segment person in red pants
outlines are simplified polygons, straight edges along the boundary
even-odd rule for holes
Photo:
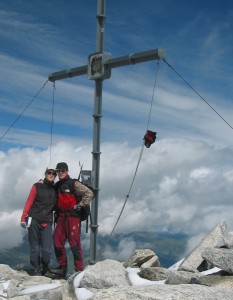
[[[50,269],[50,271],[60,277],[65,278],[67,271],[68,262],[65,247],[66,240],[68,240],[73,255],[74,263],[74,270],[77,272],[82,271],[84,267],[83,262],[80,234],[81,236],[81,214],[81,209],[87,205],[89,205],[93,197],[93,192],[87,187],[77,180],[70,178],[68,171],[68,166],[65,162],[61,162],[56,165],[56,170],[59,180],[55,185],[57,192],[58,199],[57,204],[57,223],[54,232],[53,239],[56,258],[59,265],[56,269]]]

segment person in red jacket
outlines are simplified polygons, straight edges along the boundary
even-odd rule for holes
[[[23,229],[27,229],[28,233],[29,242],[30,248],[30,262],[34,269],[34,275],[45,275],[48,270],[48,266],[50,262],[51,253],[52,245],[52,235],[53,213],[55,209],[56,204],[57,200],[57,195],[56,191],[54,187],[54,182],[56,175],[56,170],[52,167],[48,167],[45,172],[45,177],[42,183],[35,183],[32,187],[28,197],[25,204],[21,218],[21,222],[20,224]]]
[[[64,162],[59,162],[56,167],[56,171],[60,180],[55,185],[58,194],[57,211],[57,215],[58,215],[56,228],[55,228],[53,237],[54,241],[54,246],[56,258],[59,265],[57,269],[50,269],[50,271],[60,277],[65,278],[67,271],[67,264],[68,266],[65,244],[66,240],[68,240],[73,256],[74,262],[74,270],[77,272],[82,271],[84,267],[83,262],[80,232],[81,221],[80,219],[81,215],[80,212],[82,207],[89,205],[93,197],[93,192],[87,187],[77,180],[70,178],[68,171],[68,165]]]

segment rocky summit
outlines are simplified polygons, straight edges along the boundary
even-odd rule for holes
[[[159,259],[155,253],[149,249],[136,249],[126,262],[121,262],[108,259],[86,267],[83,272],[74,274],[67,280],[54,280],[41,276],[31,276],[24,271],[18,271],[11,269],[8,265],[0,264],[0,299],[39,300],[53,299],[78,300],[94,299],[97,300],[124,300],[129,299],[136,300],[140,300],[199,299],[216,299],[233,300],[233,235],[227,231],[226,223],[222,221],[179,263],[167,269],[160,266]]]

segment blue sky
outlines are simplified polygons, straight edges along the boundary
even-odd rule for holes
[[[133,192],[132,200],[127,206],[118,230],[129,231],[137,229],[165,230],[169,228],[188,232],[194,236],[193,243],[222,219],[226,219],[232,230],[233,224],[229,211],[232,207],[232,185],[233,181],[232,160],[233,148],[232,129],[197,96],[162,60],[159,67],[151,118],[149,129],[157,132],[157,142],[149,149],[145,151]],[[115,57],[162,47],[166,49],[166,59],[171,65],[233,127],[232,69],[233,37],[233,4],[229,1],[206,1],[106,0],[105,50]],[[0,4],[0,64],[1,68],[0,91],[0,137],[5,132],[44,84],[50,73],[87,64],[88,55],[96,51],[96,19],[97,1],[51,1],[47,2],[35,0],[29,2],[8,0]],[[118,216],[133,175],[147,124],[157,64],[153,61],[114,69],[111,78],[103,82],[103,115],[101,129],[101,171],[100,232],[109,233]],[[0,220],[1,224],[10,219],[15,220],[15,229],[31,185],[41,176],[49,161],[49,155],[53,89],[53,83],[49,82],[19,120],[0,142],[0,158],[4,176],[0,181],[0,191],[3,196]],[[76,176],[80,159],[86,168],[91,168],[94,85],[85,75],[56,82],[52,154],[53,164],[65,160],[69,163],[71,177]],[[9,179],[14,186],[11,194],[7,188]],[[139,227],[138,219],[143,220]],[[138,211],[139,204],[143,208]]]
[[[225,114],[223,107],[229,105],[232,81],[230,61],[232,46],[232,11],[230,3],[217,1],[210,7],[207,1],[190,3],[183,1],[147,1],[143,5],[141,1],[110,1],[106,2],[105,51],[116,57],[161,47],[167,50],[167,61],[205,98],[230,121],[230,116]],[[4,74],[1,85],[1,134],[12,123],[46,81],[48,74],[58,71],[86,64],[88,55],[96,50],[96,1],[69,1],[68,5],[62,1],[50,2],[46,4],[38,1],[24,2],[7,1],[1,5],[1,66]],[[148,62],[141,64],[113,69],[111,79],[104,82],[102,136],[102,141],[128,141],[135,145],[145,130],[153,87],[156,62]],[[199,119],[210,113],[213,122],[222,123],[193,92],[168,66],[161,61],[152,119],[152,124],[158,131],[158,138],[170,135],[183,134],[189,130],[199,135],[208,134],[204,128],[209,124],[197,125],[186,119],[186,113],[196,114]],[[92,138],[92,121],[91,116],[93,109],[94,85],[85,75],[71,79],[56,82],[54,122],[54,141],[59,140],[62,135],[66,136]],[[52,91],[52,85],[49,81],[46,87],[3,140],[3,150],[7,149],[7,142],[24,145],[35,146],[35,142],[28,140],[25,136],[19,142],[18,138],[23,130],[33,130],[41,137],[37,147],[48,145],[48,134],[50,134]],[[167,92],[168,103],[163,101],[161,92]],[[177,104],[174,98],[179,98]],[[69,114],[69,119],[64,111]],[[129,128],[132,132],[128,135]]]

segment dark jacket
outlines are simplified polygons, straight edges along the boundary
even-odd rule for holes
[[[53,182],[49,182],[45,177],[44,182],[45,183],[35,183],[32,188],[29,195],[25,205],[21,220],[23,223],[28,215],[30,217],[36,221],[43,224],[44,223],[52,223],[53,221],[53,212],[55,208],[57,200],[57,194],[53,184]]]

